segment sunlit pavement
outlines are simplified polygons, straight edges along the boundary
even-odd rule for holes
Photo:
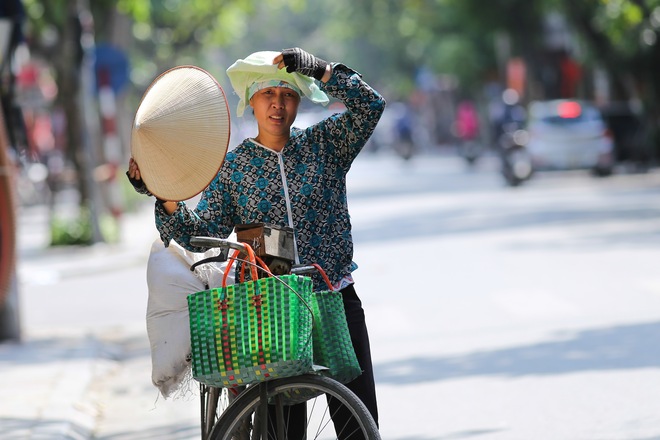
[[[498,174],[496,162],[487,159],[469,171],[457,157],[425,154],[406,162],[392,156],[364,154],[349,173],[349,197],[359,269],[354,276],[368,316],[378,387],[383,438],[395,440],[476,438],[485,439],[647,439],[660,437],[660,353],[652,348],[660,336],[660,276],[655,268],[660,253],[660,209],[654,201],[660,191],[660,176],[655,170],[645,175],[617,175],[610,179],[593,179],[581,173],[540,175],[521,188],[507,188]],[[9,438],[182,439],[199,438],[195,389],[174,400],[162,400],[150,382],[150,357],[144,322],[146,295],[145,271],[149,248],[156,235],[149,206],[125,217],[122,243],[88,248],[43,250],[45,237],[38,227],[45,217],[39,207],[24,210],[19,225],[21,295],[25,340],[22,345],[0,344],[0,431]]]
[[[405,173],[395,161],[365,170],[361,179],[359,166],[352,171],[353,196],[350,200],[356,240],[357,284],[368,312],[381,410],[382,432],[390,439],[660,439],[660,402],[655,395],[660,386],[660,352],[652,348],[660,336],[660,276],[654,266],[660,254],[660,210],[656,203],[660,190],[660,175],[656,172],[596,179],[582,172],[541,174],[521,188],[504,187],[490,162],[486,171],[469,172],[448,158],[437,163],[431,160],[412,162]],[[387,181],[387,192],[375,182]]]

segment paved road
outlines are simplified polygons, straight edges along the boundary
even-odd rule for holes
[[[660,276],[654,265],[660,255],[659,175],[620,175],[610,179],[594,179],[583,173],[545,174],[521,188],[504,188],[490,168],[469,175],[452,161],[413,163],[406,178],[397,164],[384,162],[378,169],[353,170],[352,208],[357,246],[357,261],[365,267],[356,276],[370,314],[385,439],[660,439],[660,351],[653,349],[660,336]]]
[[[391,440],[462,439],[610,439],[645,440],[660,438],[660,351],[653,349],[660,336],[660,277],[654,265],[660,255],[659,172],[594,179],[583,173],[544,174],[520,188],[506,188],[488,160],[470,172],[454,157],[424,156],[405,164],[393,157],[363,155],[351,170],[349,199],[356,243],[357,285],[368,314],[378,386],[383,438]],[[126,218],[123,245],[42,253],[39,233],[21,234],[21,292],[26,343],[21,347],[0,347],[0,426],[14,438],[88,438],[125,440],[197,438],[197,402],[194,390],[175,400],[162,400],[150,382],[149,347],[144,325],[146,286],[144,271],[150,243],[156,238],[149,209]],[[34,209],[21,219],[24,229],[37,225],[39,215]],[[63,436],[37,436],[39,431],[64,432],[65,421],[71,422]],[[73,403],[65,412],[57,402]],[[37,398],[45,410],[35,410]]]

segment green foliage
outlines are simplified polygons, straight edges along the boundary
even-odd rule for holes
[[[315,0],[175,0],[89,0],[99,28],[107,23],[103,18],[114,8],[131,17],[136,44],[130,48],[138,82],[148,82],[165,68],[185,62],[208,64],[228,61],[260,49],[277,49],[293,45],[299,45],[329,58],[358,64],[357,68],[372,76],[387,76],[391,84],[408,84],[418,67],[431,67],[439,73],[455,75],[468,86],[473,86],[496,67],[494,35],[504,32],[511,37],[512,55],[529,56],[541,47],[543,21],[548,11],[559,10],[570,16],[591,16],[592,31],[600,34],[622,56],[633,58],[648,45],[660,21],[659,0],[538,0],[491,0],[372,0],[368,1],[336,0],[331,2]],[[32,27],[40,33],[47,33],[64,25],[70,0],[25,0]]]
[[[424,66],[442,67],[439,73],[456,75],[472,85],[481,75],[472,69],[492,62],[492,48],[474,44],[475,38],[487,39],[489,35],[481,25],[474,26],[470,7],[484,10],[483,2],[471,1],[467,8],[462,2],[446,0],[385,0],[373,1],[335,0],[331,2],[316,0],[270,0],[258,2],[250,0],[94,0],[89,2],[96,19],[97,40],[110,33],[104,27],[111,23],[107,18],[114,7],[134,20],[132,31],[135,43],[130,46],[134,80],[142,90],[157,74],[176,64],[193,63],[207,67],[221,63],[218,74],[233,60],[256,50],[301,46],[330,60],[339,60],[351,65],[370,78],[370,82],[377,82],[380,78],[400,94],[409,92],[418,68]],[[44,30],[48,26],[60,27],[65,24],[68,0],[26,0],[32,21]],[[438,47],[447,47],[449,52],[440,51]]]
[[[151,12],[151,0],[117,0],[117,9],[121,12],[128,16],[132,16],[136,22],[145,22],[149,21],[150,16]]]
[[[81,210],[78,218],[74,219],[62,217],[55,217],[51,222],[51,246],[74,245],[88,245],[92,243],[92,231],[89,211],[85,210]]]
[[[92,221],[89,209],[82,209],[81,207],[77,218],[72,218],[68,216],[55,216],[51,222],[50,228],[51,234],[50,246],[92,245]],[[114,218],[107,216],[102,216],[100,223],[101,233],[105,242],[114,243],[119,240],[119,226]]]
[[[402,97],[414,91],[416,73],[423,67],[440,76],[451,76],[461,90],[479,90],[486,77],[492,79],[494,73],[500,72],[507,57],[522,57],[528,61],[529,75],[541,77],[537,64],[547,47],[544,38],[544,28],[550,13],[559,13],[566,17],[578,42],[576,54],[585,70],[594,65],[603,66],[622,84],[630,82],[621,78],[624,73],[651,91],[648,105],[657,106],[660,83],[648,73],[659,71],[660,50],[657,35],[660,25],[660,0],[331,0],[24,0],[30,16],[30,27],[43,36],[58,34],[68,22],[66,15],[72,2],[87,2],[96,18],[97,42],[111,35],[106,28],[113,23],[108,19],[116,9],[132,19],[130,53],[133,80],[139,95],[157,74],[177,64],[197,64],[212,72],[224,86],[228,85],[223,71],[236,59],[258,50],[278,50],[286,47],[300,46],[330,61],[341,61],[357,69],[375,86],[393,96]],[[505,53],[497,52],[495,42],[505,40],[510,44]]]
[[[637,5],[635,2],[619,0],[601,0],[600,4],[594,9],[594,27],[606,35],[614,48],[624,56],[633,56],[648,45],[649,41],[645,41],[644,35],[646,31],[655,32],[659,25],[660,16],[653,21],[651,3],[656,3],[655,8],[658,2],[641,2]],[[645,3],[647,7],[639,7]]]

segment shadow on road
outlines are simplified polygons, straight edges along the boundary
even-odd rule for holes
[[[30,438],[54,439],[59,438],[91,438],[87,428],[72,424],[70,420],[41,420],[13,418],[0,418],[0,428],[3,440],[23,440]],[[199,428],[195,426],[190,426],[183,424],[171,424],[148,429],[138,429],[127,432],[123,432],[112,435],[100,437],[94,437],[95,440],[152,440],[166,438],[170,440],[185,440],[196,437],[199,433]]]
[[[440,437],[435,436],[431,437],[421,437],[417,436],[411,437],[398,437],[390,440],[456,440],[472,438],[476,438],[485,435],[492,434],[504,431],[504,429],[499,428],[490,429],[468,430],[451,433]]]
[[[174,424],[172,425],[165,425],[149,429],[140,429],[136,431],[132,431],[122,432],[110,435],[95,437],[95,440],[154,440],[158,439],[179,440],[185,440],[200,437],[200,427],[181,424]]]
[[[71,424],[69,420],[41,420],[37,421],[33,419],[9,418],[0,417],[0,430],[3,440],[23,440],[31,438],[59,438],[64,435],[64,430],[69,435],[65,438],[89,438],[89,433],[87,428]]]
[[[115,342],[99,341],[96,337],[88,336],[80,338],[68,338],[64,337],[31,339],[21,343],[10,343],[0,344],[0,365],[11,365],[15,366],[56,362],[61,360],[72,361],[78,359],[98,359],[127,360],[139,357],[151,356],[148,344],[143,341],[147,338],[139,337],[131,337]]]
[[[378,383],[403,384],[410,384],[439,381],[477,376],[499,376],[518,377],[530,375],[556,375],[592,371],[652,368],[660,369],[660,351],[653,348],[653,341],[660,341],[660,322],[621,326],[603,329],[582,331],[569,339],[490,351],[476,352],[462,356],[442,357],[417,357],[374,365]]]

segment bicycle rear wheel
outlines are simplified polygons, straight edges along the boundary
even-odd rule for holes
[[[210,436],[210,440],[243,440],[256,439],[299,440],[303,438],[310,440],[332,439],[351,440],[363,439],[372,440],[380,440],[378,429],[368,410],[357,396],[342,384],[330,378],[314,375],[304,375],[267,382],[267,398],[269,410],[267,434],[259,435],[261,394],[263,390],[258,386],[253,386],[239,396],[226,410],[213,428]],[[296,418],[289,416],[294,411],[290,411],[292,396],[314,396],[306,400],[306,414]],[[305,437],[299,432],[305,430]]]

